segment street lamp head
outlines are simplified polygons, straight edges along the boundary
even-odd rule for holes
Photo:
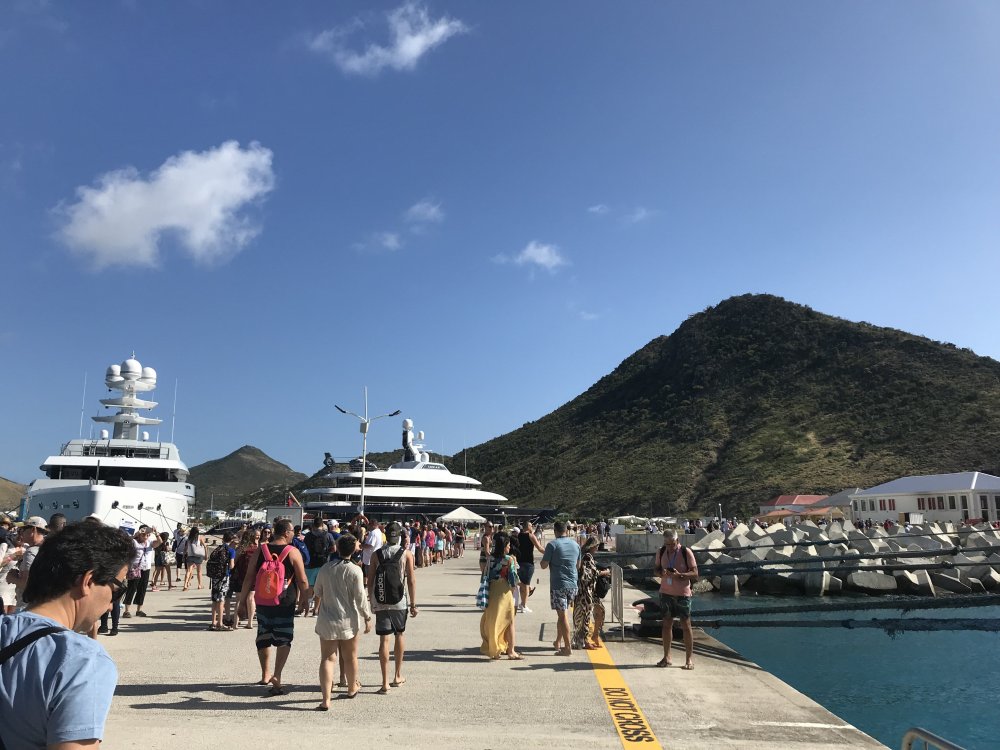
[[[395,411],[388,415],[390,417],[394,417],[399,415],[400,413],[401,415],[401,410],[396,409]]]
[[[343,408],[338,405],[335,404],[335,408],[342,413],[347,414],[348,412]]]

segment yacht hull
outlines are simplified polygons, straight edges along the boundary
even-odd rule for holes
[[[178,523],[187,524],[189,503],[191,499],[189,485],[178,484],[175,489],[64,482],[54,483],[47,486],[34,486],[46,480],[38,480],[29,490],[24,499],[21,512],[22,517],[37,515],[47,519],[54,513],[63,513],[70,523],[94,515],[107,525],[134,529],[141,525],[154,526],[159,531],[171,531]]]

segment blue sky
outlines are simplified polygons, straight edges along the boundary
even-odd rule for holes
[[[582,392],[633,352],[702,309],[735,294],[766,291],[844,318],[895,327],[1000,357],[993,289],[1000,232],[1000,5],[985,1],[812,2],[250,3],[189,1],[80,3],[17,0],[0,4],[0,315],[0,476],[26,483],[63,441],[77,436],[85,372],[87,417],[95,413],[105,368],[132,354],[159,372],[160,438],[169,439],[174,383],[178,385],[176,439],[189,466],[252,444],[302,472],[318,469],[324,450],[346,458],[361,451],[357,427],[332,404],[360,411],[366,384],[373,415],[402,408],[434,449],[452,453],[541,417]],[[399,445],[395,418],[373,425],[369,447],[381,451]]]

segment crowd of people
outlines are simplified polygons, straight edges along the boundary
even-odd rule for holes
[[[611,524],[553,524],[554,538],[543,544],[543,533],[528,521],[506,528],[485,522],[473,538],[465,525],[421,522],[378,522],[359,515],[346,524],[315,519],[304,529],[284,518],[223,533],[220,543],[211,543],[199,527],[178,525],[171,533],[144,524],[133,532],[110,528],[94,518],[70,525],[58,513],[48,520],[32,516],[15,531],[8,520],[0,519],[0,559],[4,560],[0,593],[6,614],[0,627],[0,662],[17,657],[40,668],[17,671],[15,682],[0,672],[0,719],[8,718],[7,711],[23,712],[34,721],[16,747],[48,747],[60,742],[99,743],[117,677],[116,669],[97,638],[119,634],[122,620],[146,617],[149,592],[208,589],[210,631],[223,632],[256,628],[254,646],[260,670],[258,683],[270,697],[287,693],[283,673],[294,640],[296,618],[310,618],[319,640],[318,665],[320,701],[315,710],[329,711],[335,684],[343,689],[342,698],[353,699],[361,687],[358,664],[359,638],[373,630],[378,637],[382,695],[405,684],[405,635],[409,618],[417,617],[417,570],[463,557],[470,538],[480,549],[481,652],[489,658],[524,659],[516,644],[516,618],[533,612],[527,603],[535,589],[535,563],[550,574],[550,604],[557,617],[556,656],[570,656],[574,650],[599,648],[610,569],[596,562],[595,553],[605,545]],[[74,664],[74,676],[54,691],[44,686],[46,664]],[[88,690],[78,689],[85,678]]]

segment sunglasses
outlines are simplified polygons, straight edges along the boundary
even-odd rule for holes
[[[126,591],[127,587],[127,583],[120,580],[116,578],[113,578],[109,581],[101,585],[106,585],[112,588],[113,593]]]

